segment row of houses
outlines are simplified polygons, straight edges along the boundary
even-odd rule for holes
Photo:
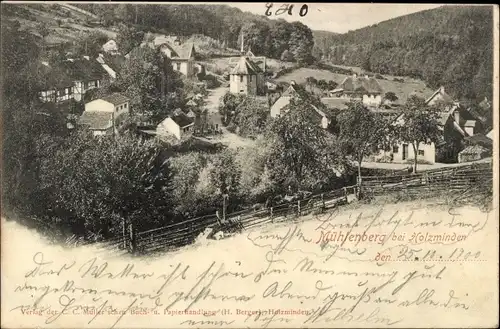
[[[375,158],[376,162],[381,160],[399,163],[411,162],[416,156],[419,161],[431,164],[438,162],[444,162],[457,158],[459,162],[468,161],[472,158],[476,160],[490,155],[493,143],[492,129],[487,119],[483,117],[472,107],[466,107],[455,101],[447,94],[443,86],[432,94],[425,102],[431,106],[438,106],[442,109],[438,122],[438,127],[442,134],[439,141],[435,143],[420,144],[415,154],[410,142],[396,144],[389,151],[381,150]],[[311,111],[318,119],[319,124],[324,128],[328,128],[332,120],[332,115],[328,110],[334,108],[345,111],[348,101],[355,100],[362,101],[366,105],[366,98],[370,104],[372,97],[366,93],[366,87],[360,88],[352,88],[353,83],[351,79],[346,78],[343,90],[348,92],[338,98],[322,98],[321,102],[325,106],[321,107],[316,104],[309,104]],[[292,81],[289,87],[273,104],[270,109],[270,116],[275,118],[285,114],[289,111],[289,105],[292,98],[303,100],[307,98],[305,89],[301,86]],[[395,110],[390,110],[393,124],[405,124],[403,114],[394,115]],[[381,98],[377,98],[381,95],[380,89],[374,83],[372,89],[377,105]],[[478,106],[487,106],[491,111],[491,104],[485,100]],[[384,112],[377,106],[368,106],[373,111]],[[455,148],[447,148],[452,142],[458,144]],[[465,149],[461,149],[460,145],[465,145]],[[447,153],[441,150],[446,148]]]

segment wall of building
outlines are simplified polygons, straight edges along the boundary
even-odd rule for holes
[[[257,75],[230,75],[230,92],[235,94],[242,93],[242,94],[255,95],[257,94]]]
[[[96,99],[98,100],[95,100],[85,104],[85,111],[93,111],[110,112],[114,112],[115,108],[113,104],[110,103],[100,99]]]
[[[192,77],[194,70],[193,65],[194,65],[193,61],[190,60],[186,61],[175,60],[172,63],[173,70],[179,72],[184,75],[188,77]]]
[[[391,157],[392,161],[390,162],[399,163],[406,163],[415,159],[415,153],[413,147],[410,143],[400,143],[400,144],[393,146],[392,150],[388,151],[381,151],[377,157],[377,158],[386,157]],[[417,154],[417,159],[425,161],[431,164],[435,164],[436,149],[434,143],[426,144],[420,143]],[[405,157],[404,152],[405,148],[407,151]]]
[[[279,116],[281,113],[281,109],[290,103],[291,97],[281,96],[271,107],[270,116],[274,118]]]
[[[363,103],[364,104],[370,106],[377,106],[381,104],[382,103],[382,99],[381,95],[363,95],[362,99]]]
[[[167,118],[157,126],[157,134],[161,136],[164,135],[172,134],[178,138],[179,139],[181,139],[181,130],[179,126],[170,118]]]

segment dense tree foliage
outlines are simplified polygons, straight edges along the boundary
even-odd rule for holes
[[[379,114],[373,112],[368,109],[360,102],[352,102],[348,104],[348,109],[341,112],[337,118],[339,129],[339,140],[345,153],[352,156],[352,159],[357,162],[358,172],[358,177],[361,177],[361,165],[365,157],[376,152],[384,147],[384,139],[386,123]]]
[[[442,135],[438,123],[439,113],[437,109],[426,104],[424,99],[412,95],[407,101],[403,108],[403,111],[401,121],[394,124],[392,129],[394,138],[398,143],[406,142],[411,144],[415,155],[418,155],[419,145],[424,144],[437,143]],[[413,167],[413,172],[417,171],[418,156],[414,156]]]
[[[59,145],[49,157],[44,157],[40,169],[40,193],[49,214],[54,218],[65,218],[66,224],[78,233],[89,231],[106,237],[120,231],[122,221],[134,224],[140,231],[167,222],[172,215],[171,176],[168,164],[162,156],[160,148],[152,141],[146,142],[127,136],[117,138],[109,137],[97,139],[85,132],[81,134],[76,134]]]
[[[326,137],[326,133],[314,119],[312,115],[313,111],[308,103],[292,98],[287,114],[279,117],[271,122],[266,136],[271,148],[267,162],[271,178],[278,186],[284,187],[291,186],[297,189],[311,188],[316,184],[325,183],[327,179],[332,173],[329,167],[329,149]]]
[[[244,36],[245,50],[250,49],[256,54],[280,59],[284,52],[288,50],[287,59],[293,59],[299,62],[311,61],[311,53],[314,43],[312,32],[307,26],[298,22],[290,23],[282,19],[278,20],[271,20],[260,15],[243,12],[239,9],[223,5],[181,5],[167,4],[159,5],[122,4],[111,6],[105,6],[98,4],[75,4],[101,17],[103,22],[123,22],[137,24],[142,28],[158,32],[162,31],[166,33],[189,36],[197,34],[201,34],[211,37],[227,47],[240,49],[242,33]]]
[[[328,59],[335,63],[362,67],[366,70],[385,74],[411,76],[423,79],[434,89],[444,84],[452,96],[461,99],[482,99],[486,96],[492,100],[493,62],[493,15],[491,6],[447,6],[436,9],[424,11],[393,19],[341,35],[329,35],[328,42],[316,43],[316,47],[321,46],[320,50],[314,51],[324,53]]]

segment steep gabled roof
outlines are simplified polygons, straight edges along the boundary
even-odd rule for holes
[[[183,128],[190,125],[194,123],[194,120],[182,112],[178,112],[170,117],[180,128]]]
[[[115,93],[108,95],[101,98],[103,100],[113,104],[114,106],[119,105],[130,101],[130,99],[126,96],[122,94],[118,93]]]
[[[442,86],[432,94],[426,101],[427,105],[437,97],[441,97],[441,99],[439,101],[439,102],[450,105],[454,103],[454,102],[453,98],[446,93],[444,87]]]
[[[339,88],[342,88],[344,92],[351,93],[364,93],[364,92],[372,94],[382,94],[383,90],[376,79],[372,77],[371,78],[367,77],[346,77],[340,85]]]
[[[238,62],[231,72],[231,74],[240,75],[256,75],[260,70],[257,66],[252,63],[249,59],[243,56],[241,56]]]
[[[171,50],[171,54],[170,58],[175,59],[187,59],[185,60],[192,58],[194,54],[194,44],[191,42],[187,43],[178,45],[171,43],[164,43],[160,45],[160,48],[167,47]]]
[[[109,73],[105,70],[102,66],[96,59],[76,59],[72,60],[69,60],[56,64],[66,71],[68,78],[77,81],[88,81],[102,79]]]
[[[39,84],[42,90],[49,90],[56,89],[69,88],[73,86],[73,81],[68,75],[66,70],[62,67],[58,65],[52,66],[48,66],[41,64],[37,68],[40,74]]]

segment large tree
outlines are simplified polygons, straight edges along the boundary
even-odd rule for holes
[[[314,45],[314,40],[311,29],[305,25],[299,22],[291,22],[290,32],[289,49],[292,53],[294,58],[299,64],[311,62],[310,61],[312,58],[312,49]]]
[[[169,63],[169,59],[162,56],[156,51],[145,47],[143,48],[134,48],[130,53],[115,83],[116,88],[117,87],[131,98],[131,106],[136,114],[143,116],[147,120],[151,120],[157,122],[163,119],[174,109],[178,102],[175,102],[175,91],[183,85],[177,73],[173,71],[172,67]]]
[[[82,132],[65,141],[54,153],[44,159],[41,170],[41,192],[50,216],[63,221],[76,235],[90,232],[104,236],[118,235],[122,223],[132,224],[140,230],[164,224],[169,221],[172,207],[171,196],[171,175],[168,163],[155,143],[151,141],[141,141],[129,136],[114,138],[110,136],[97,139],[86,132]]]
[[[418,149],[421,144],[437,143],[442,134],[439,128],[439,113],[437,109],[431,106],[427,105],[424,99],[413,95],[407,101],[403,108],[403,112],[400,118],[392,127],[394,139],[398,142],[406,142],[411,144],[414,152],[413,171],[415,173],[417,172],[418,156]]]
[[[347,109],[342,112],[338,117],[339,135],[339,140],[346,154],[351,155],[353,159],[357,162],[358,176],[359,182],[361,178],[361,167],[364,158],[380,149],[383,145],[386,124],[380,115],[374,113],[367,108],[360,102],[350,102]]]
[[[305,181],[324,181],[328,175],[328,150],[329,150],[325,136],[326,132],[321,128],[319,122],[314,118],[315,113],[309,101],[293,98],[288,106],[289,111],[286,114],[277,118],[270,123],[266,136],[267,139],[271,145],[267,162],[271,177],[277,184],[283,188],[287,188],[287,186],[293,186],[299,189],[306,187],[309,188],[312,186],[305,186]]]

